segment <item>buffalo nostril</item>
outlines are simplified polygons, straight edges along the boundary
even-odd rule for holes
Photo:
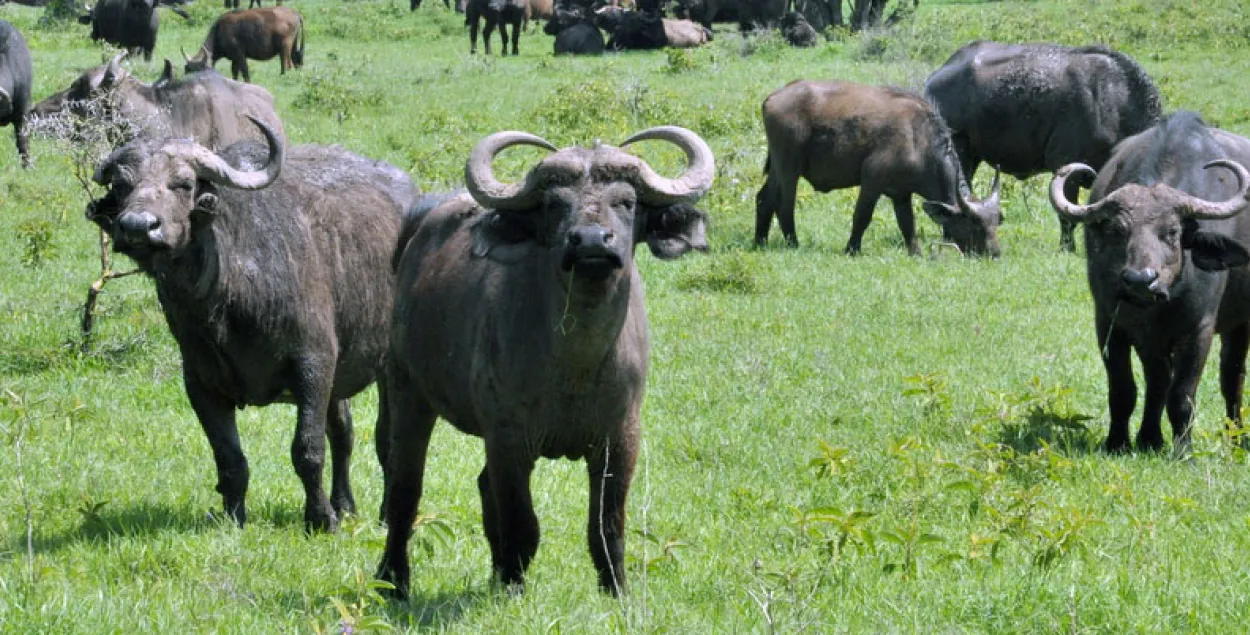
[[[580,234],[576,231],[570,231],[567,238],[568,242],[571,246],[577,246],[581,244],[582,238]]]
[[[1155,282],[1158,278],[1158,272],[1149,267],[1141,270],[1125,269],[1122,273],[1122,279],[1126,284],[1133,285],[1149,285]]]
[[[613,245],[616,237],[614,233],[608,231],[603,237],[602,241],[604,245],[609,247]]]

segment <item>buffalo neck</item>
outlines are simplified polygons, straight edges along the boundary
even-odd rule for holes
[[[542,303],[546,317],[553,358],[575,367],[598,367],[616,345],[631,308],[633,295],[642,292],[637,271],[631,257],[622,269],[603,281],[579,279],[576,274],[561,276],[561,284],[550,285]]]

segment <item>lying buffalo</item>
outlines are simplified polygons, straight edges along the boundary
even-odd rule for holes
[[[477,49],[477,39],[480,22],[484,20],[485,24],[482,34],[486,55],[491,53],[490,37],[497,26],[501,40],[501,55],[508,55],[508,27],[511,27],[512,54],[517,56],[519,39],[527,5],[527,0],[468,0],[466,7],[466,22],[470,27],[471,54],[475,54]]]
[[[1146,384],[1145,405],[1136,447],[1149,450],[1162,449],[1161,417],[1165,406],[1172,426],[1174,449],[1179,455],[1188,452],[1197,388],[1214,334],[1221,334],[1220,383],[1228,419],[1239,422],[1247,351],[1250,344],[1250,260],[1250,215],[1245,214],[1250,186],[1250,140],[1206,126],[1195,113],[1182,111],[1119,144],[1093,184],[1089,205],[1078,205],[1067,196],[1066,181],[1078,174],[1093,176],[1093,169],[1080,163],[1061,167],[1050,184],[1050,198],[1057,212],[1069,221],[1084,223],[1088,279],[1094,301],[1096,334],[1107,376],[1110,426],[1105,449],[1114,452],[1129,449],[1129,423],[1137,397],[1129,353],[1136,349]]]
[[[662,22],[667,46],[671,48],[692,48],[702,46],[712,41],[713,35],[710,29],[692,21],[664,18]]]
[[[554,54],[589,55],[598,55],[604,53],[605,43],[604,38],[592,19],[582,11],[559,9],[544,27],[544,33],[554,36]]]
[[[88,216],[110,235],[116,250],[131,257],[156,285],[158,299],[183,358],[183,378],[187,394],[212,448],[225,509],[241,526],[247,520],[244,500],[250,475],[236,427],[235,411],[244,406],[283,402],[296,404],[297,424],[290,454],[306,495],[304,518],[307,529],[334,529],[341,515],[356,510],[348,476],[353,432],[348,399],[373,382],[382,365],[395,282],[389,262],[403,211],[417,196],[405,173],[387,164],[366,159],[335,146],[299,146],[286,153],[277,134],[255,119],[267,141],[268,151],[255,142],[236,143],[220,155],[190,139],[144,137],[114,151],[96,170],[95,181],[108,187],[108,194],[88,207]],[[332,493],[328,499],[321,484],[327,436],[333,457]]]
[[[897,221],[909,252],[918,254],[911,197],[916,193],[924,199],[923,209],[943,228],[943,235],[966,253],[999,255],[997,228],[1001,221],[998,177],[994,181],[991,195],[983,201],[974,201],[960,171],[960,165],[943,122],[929,104],[919,96],[893,88],[860,85],[845,82],[796,80],[769,96],[763,103],[763,120],[768,142],[768,158],[765,165],[766,181],[757,196],[756,243],[766,244],[774,214],[789,245],[798,245],[793,215],[798,178],[805,178],[818,193],[860,185],[847,254],[859,253],[861,241],[880,195],[891,198]]]
[[[634,261],[634,246],[644,241],[656,256],[668,260],[705,247],[705,215],[691,206],[711,185],[715,169],[711,150],[694,132],[663,126],[634,135],[622,145],[648,139],[670,140],[685,152],[691,165],[673,181],[658,175],[642,160],[613,146],[556,148],[541,138],[520,131],[491,134],[473,149],[465,169],[469,196],[458,197],[428,212],[407,217],[398,259],[398,288],[386,375],[390,430],[377,433],[389,440],[386,502],[387,540],[378,575],[406,593],[410,577],[407,548],[421,493],[427,446],[437,416],[486,442],[486,466],[477,478],[495,574],[506,584],[520,584],[539,543],[539,528],[528,483],[537,457],[586,459],[591,500],[587,536],[601,588],[614,594],[624,590],[625,502],[639,447],[640,415],[649,349],[642,280]],[[553,151],[516,184],[500,183],[492,174],[491,161],[498,152],[513,145],[531,145]]]
[[[969,183],[982,160],[1020,179],[1073,162],[1099,167],[1110,157],[1114,144],[1153,125],[1160,116],[1160,93],[1145,71],[1126,55],[1101,46],[1072,48],[1046,44],[1007,45],[994,42],[974,42],[963,47],[927,79],[925,93],[949,125],[965,176]],[[1061,220],[1061,248],[1073,250],[1073,224]],[[1078,182],[1069,180],[1067,198],[1076,201]]]
[[[23,167],[30,167],[26,119],[31,107],[31,90],[33,78],[33,69],[28,47],[20,32],[10,23],[0,19],[0,125],[12,125],[17,149]]]
[[[248,122],[249,116],[261,120],[281,139],[285,139],[283,126],[275,111],[272,95],[262,87],[239,83],[225,78],[214,71],[201,72],[174,79],[168,73],[152,84],[146,84],[134,78],[121,64],[124,53],[116,56],[107,64],[86,70],[67,88],[35,104],[33,112],[43,117],[63,114],[90,116],[87,103],[101,100],[127,119],[137,122],[151,134],[188,137],[213,150],[221,149],[242,139],[259,137],[257,129]]]
[[[304,58],[305,30],[302,18],[295,10],[281,6],[230,12],[222,15],[214,22],[204,42],[194,57],[186,57],[185,72],[190,73],[214,67],[218,60],[225,58],[230,60],[232,77],[237,80],[241,74],[245,82],[251,82],[247,59],[268,60],[276,56],[280,58],[280,75],[289,69],[302,67]]]
[[[608,49],[614,51],[637,50],[652,50],[661,49],[668,45],[668,36],[665,26],[665,20],[655,13],[645,13],[633,11],[619,11],[611,14],[601,14],[600,20],[606,23],[610,21],[616,25],[608,31],[611,36],[606,45]]]
[[[94,7],[78,19],[79,23],[91,25],[91,40],[103,40],[126,49],[131,52],[141,51],[145,61],[149,61],[155,46],[159,24],[158,6],[165,4],[156,0],[98,0]],[[184,18],[189,17],[184,10],[172,6],[173,11]]]

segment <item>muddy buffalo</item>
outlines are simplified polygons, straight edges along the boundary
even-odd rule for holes
[[[1047,44],[1010,45],[993,42],[974,42],[963,47],[927,79],[925,93],[949,125],[965,178],[970,182],[982,161],[1022,179],[1038,173],[1052,171],[1070,162],[1080,162],[1099,168],[1109,158],[1116,143],[1155,124],[1160,115],[1160,92],[1145,71],[1125,54],[1100,46],[1072,48]],[[1061,248],[1073,250],[1073,225],[1061,219]],[[1067,182],[1069,200],[1076,200],[1079,184],[1076,179]]]
[[[981,202],[973,199],[964,178],[948,132],[940,117],[922,97],[897,89],[840,82],[798,80],[773,93],[763,103],[763,120],[768,143],[768,157],[765,164],[766,182],[757,195],[756,243],[766,244],[774,214],[789,245],[797,245],[794,212],[798,179],[805,178],[819,193],[858,185],[860,190],[846,252],[856,255],[878,199],[883,195],[891,199],[905,245],[913,255],[920,252],[915,236],[912,194],[921,195],[925,212],[943,228],[944,236],[967,253],[999,255],[997,228],[1001,221],[998,178],[994,180],[990,196]]]
[[[1066,181],[1076,175],[1093,176],[1093,169],[1080,163],[1061,167],[1049,185],[1053,208],[1067,220],[1084,224],[1088,280],[1094,301],[1097,342],[1107,374],[1110,427],[1105,449],[1115,452],[1129,449],[1129,422],[1138,397],[1129,355],[1136,350],[1145,380],[1145,405],[1136,447],[1147,450],[1162,449],[1161,417],[1165,407],[1172,427],[1174,451],[1183,455],[1189,450],[1196,391],[1214,334],[1221,334],[1220,384],[1228,419],[1240,422],[1246,354],[1250,343],[1250,214],[1245,213],[1250,185],[1250,140],[1205,125],[1195,113],[1181,111],[1121,143],[1094,180],[1089,203],[1083,206],[1067,197]]]
[[[257,120],[269,148],[247,140],[219,154],[190,139],[144,137],[114,151],[96,170],[95,180],[109,191],[88,207],[88,216],[111,236],[115,250],[131,257],[155,284],[160,305],[181,352],[186,393],[212,448],[225,509],[241,526],[246,520],[245,499],[250,474],[236,427],[235,411],[245,406],[283,402],[296,404],[297,424],[290,454],[306,496],[304,518],[307,529],[334,529],[342,515],[356,510],[348,476],[353,433],[348,399],[373,382],[382,365],[394,283],[389,260],[404,210],[417,196],[405,172],[332,146],[298,146],[287,153],[277,135]],[[331,495],[327,497],[321,484],[327,436],[333,458]]]
[[[641,159],[613,146],[556,148],[539,137],[515,131],[490,135],[473,149],[466,167],[467,195],[406,219],[398,263],[398,286],[386,379],[390,415],[389,439],[386,506],[387,540],[378,575],[406,593],[410,578],[407,547],[421,494],[427,446],[437,416],[486,442],[486,465],[478,478],[485,530],[496,575],[505,584],[519,584],[539,545],[539,528],[528,483],[537,457],[586,459],[590,496],[587,538],[601,589],[616,594],[624,589],[625,502],[639,447],[640,415],[649,349],[642,280],[634,261],[635,246],[643,242],[662,260],[705,249],[705,215],[691,206],[711,185],[715,169],[711,151],[699,137],[682,128],[662,127],[636,134],[621,145],[648,139],[670,140],[687,154],[690,165],[676,180],[659,176]],[[491,160],[500,151],[513,145],[531,145],[553,151],[516,184],[501,183],[492,175]]]

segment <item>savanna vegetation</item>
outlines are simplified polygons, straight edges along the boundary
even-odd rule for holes
[[[100,299],[93,343],[81,348],[78,311],[100,270],[96,228],[82,217],[87,195],[75,176],[76,153],[44,139],[31,141],[35,168],[22,171],[5,130],[0,159],[0,630],[6,632],[355,632],[425,627],[462,632],[748,631],[1237,632],[1250,620],[1250,461],[1223,419],[1213,361],[1201,386],[1192,460],[1149,454],[1107,456],[1097,449],[1106,429],[1105,390],[1081,256],[1058,252],[1058,225],[1044,195],[1045,178],[1005,183],[1001,260],[966,260],[940,245],[936,224],[918,219],[925,257],[907,257],[887,203],[881,206],[858,258],[843,256],[855,191],[817,195],[801,184],[797,219],[802,248],[752,248],[754,201],[765,153],[758,106],[768,93],[794,78],[838,78],[916,88],[957,47],[974,38],[1108,44],[1134,55],[1159,83],[1167,110],[1194,109],[1216,126],[1250,135],[1250,11],[1241,0],[1147,0],[927,1],[890,30],[832,34],[817,49],[791,50],[777,37],[720,33],[708,48],[585,59],[554,59],[549,36],[527,31],[518,58],[470,56],[460,17],[431,0],[413,14],[401,0],[297,0],[309,28],[305,68],[279,76],[277,61],[252,64],[253,79],[273,92],[293,143],[336,143],[405,168],[426,191],[456,187],[471,144],[501,128],[531,130],[559,144],[615,142],[648,125],[676,123],[702,133],[718,155],[717,181],[708,197],[711,253],[666,264],[641,254],[653,340],[643,448],[630,502],[628,553],[632,593],[618,601],[598,593],[584,538],[587,483],[581,463],[541,462],[532,482],[544,539],[521,598],[493,588],[475,481],[484,459],[481,443],[443,425],[435,432],[414,547],[412,601],[387,604],[372,581],[385,532],[375,517],[383,482],[372,449],[376,394],[355,399],[357,432],[353,479],[362,513],[332,535],[304,535],[301,490],[288,459],[294,412],[283,405],[241,412],[240,427],[252,468],[249,525],[241,531],[221,515],[210,451],[183,393],[179,357],[148,282],[137,276],[110,281]],[[86,27],[45,17],[45,11],[8,4],[0,13],[23,31],[34,53],[36,98],[60,89],[111,52],[88,41]],[[130,60],[130,70],[149,82],[160,73],[159,59],[195,49],[221,5],[201,0],[185,22],[166,13],[153,63]],[[515,176],[538,154],[521,149],[501,157],[501,172]],[[639,151],[672,174],[681,157],[645,143]]]

